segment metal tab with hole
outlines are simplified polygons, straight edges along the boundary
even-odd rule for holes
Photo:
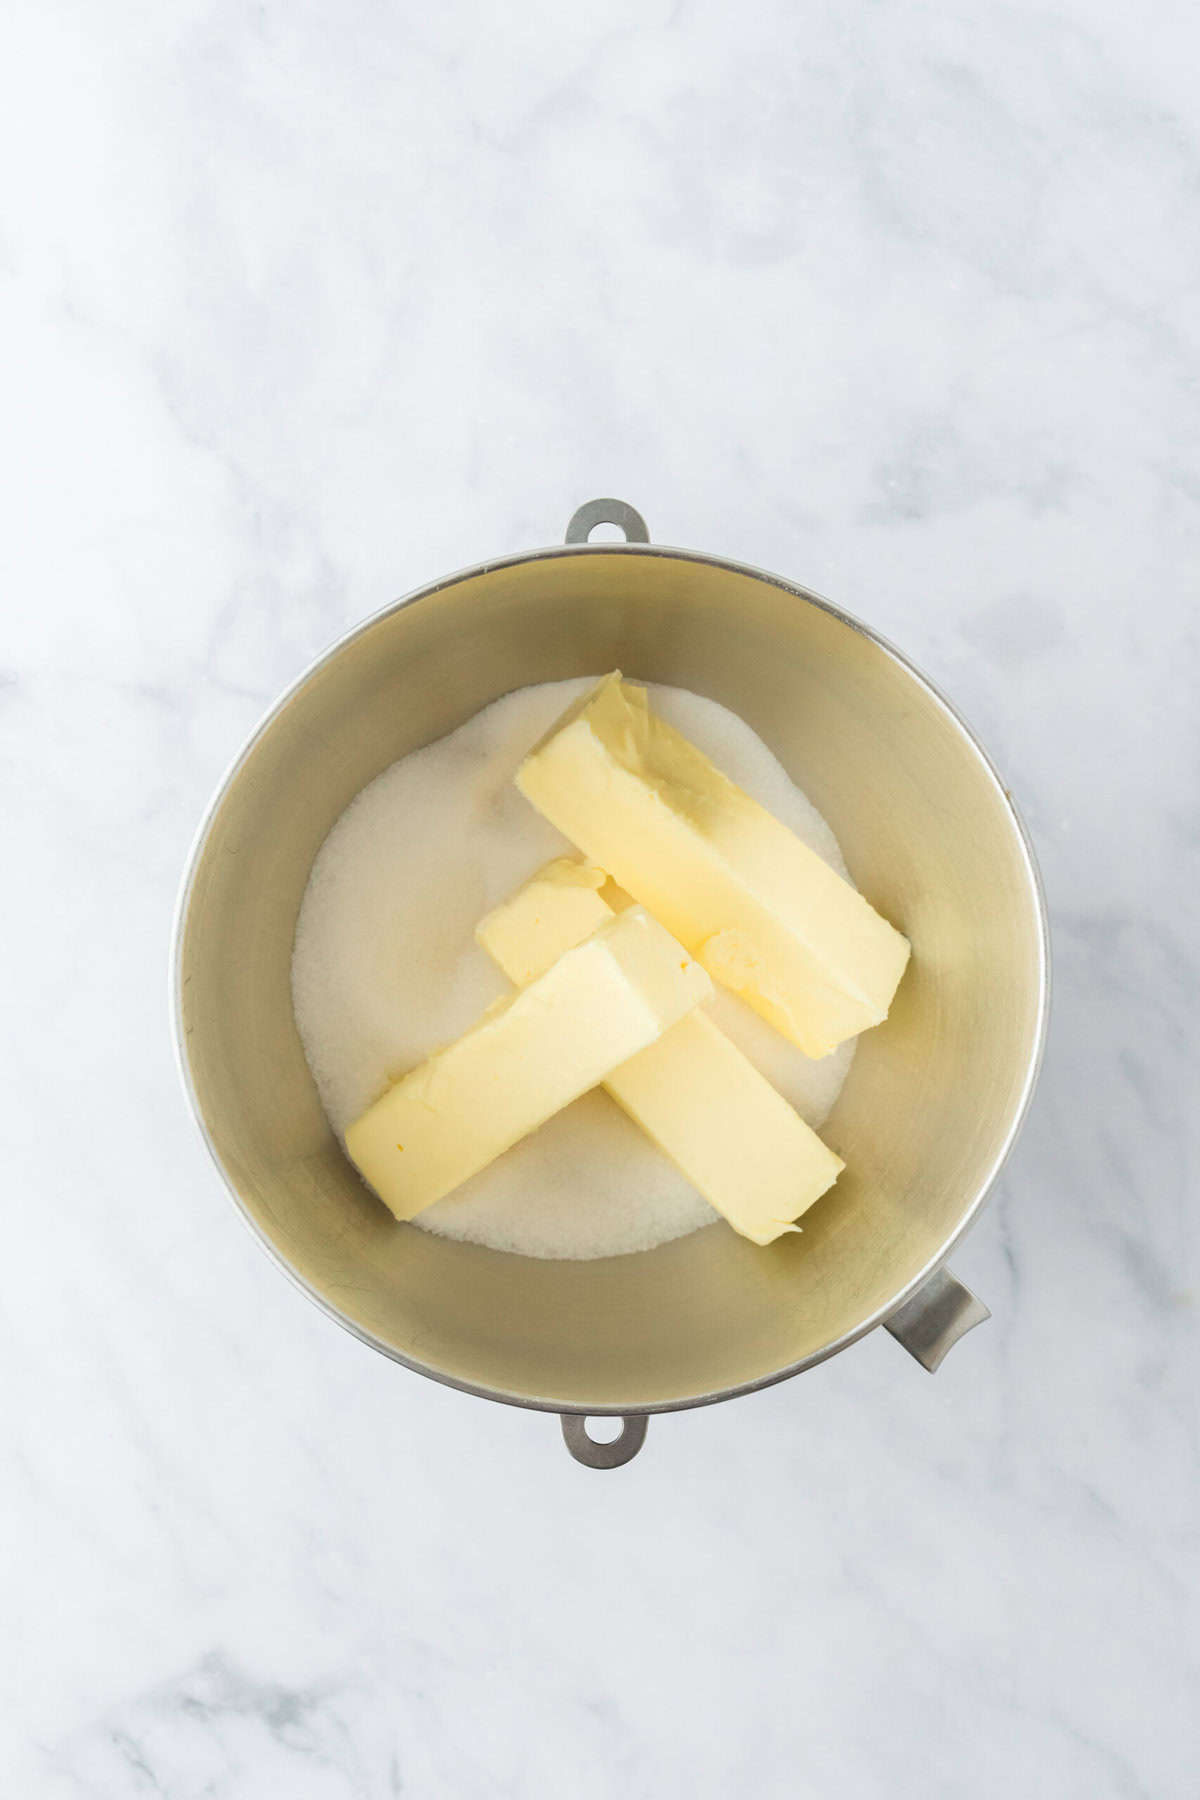
[[[640,1450],[645,1440],[647,1429],[646,1415],[622,1416],[622,1431],[614,1440],[603,1442],[595,1440],[587,1431],[587,1415],[565,1414],[560,1418],[564,1440],[573,1459],[588,1467],[598,1469],[612,1469],[628,1463]]]
[[[627,543],[650,543],[648,528],[640,513],[628,503],[614,498],[598,498],[583,504],[572,517],[567,527],[564,542],[569,545],[587,543],[592,530],[603,524],[611,524],[624,532]]]

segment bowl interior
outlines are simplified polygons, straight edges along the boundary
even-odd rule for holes
[[[545,555],[466,574],[371,622],[307,675],[253,741],[219,799],[200,848],[184,903],[178,967],[179,1027],[186,1073],[213,1150],[250,1220],[287,1269],[352,1328],[424,1371],[507,1399],[594,1411],[683,1404],[756,1383],[823,1355],[889,1309],[963,1228],[981,1199],[1024,1104],[1041,1030],[1044,956],[1036,879],[1004,793],[968,736],[935,695],[884,647],[835,613],[755,573],[659,550],[607,547]],[[914,955],[887,1025],[862,1037],[849,1082],[822,1134],[848,1163],[835,1189],[805,1217],[803,1234],[761,1250],[719,1224],[648,1253],[588,1263],[542,1262],[446,1241],[392,1221],[342,1157],[319,1104],[291,1015],[290,956],[297,912],[314,854],[345,804],[392,760],[440,736],[516,686],[620,668],[631,677],[689,687],[738,711],[763,737],[832,823],[859,887],[913,941]]]

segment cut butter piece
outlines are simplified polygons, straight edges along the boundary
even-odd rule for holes
[[[712,990],[708,977],[662,926],[638,906],[611,920],[605,928],[568,952],[519,993],[490,1009],[470,1031],[401,1078],[345,1132],[349,1157],[398,1219],[406,1220],[449,1193],[661,1035]]]
[[[844,1165],[704,1012],[696,1009],[605,1078],[604,1087],[703,1195],[740,1234],[763,1246],[796,1227],[793,1221],[834,1184]],[[479,924],[476,938],[502,970],[518,985],[535,979],[556,960],[609,921],[626,896],[604,888],[605,872],[576,859],[562,858],[548,865]]]
[[[600,894],[608,879],[604,872],[576,857],[561,857],[547,864],[508,900],[495,907],[476,927],[475,938],[509,979],[522,988],[543,974],[566,951],[576,946],[613,919],[616,910]]]
[[[694,745],[651,711],[646,692],[612,673],[575,705],[521,764],[516,778],[519,789],[541,813],[684,944],[717,980],[734,990],[808,1056],[822,1057],[844,1040],[884,1020],[909,956],[909,942],[813,851],[713,765]]]

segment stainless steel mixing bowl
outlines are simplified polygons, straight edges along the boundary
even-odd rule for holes
[[[649,1413],[721,1401],[801,1372],[883,1323],[931,1370],[954,1340],[988,1313],[941,1265],[976,1215],[1017,1132],[1035,1081],[1047,1013],[1048,951],[1045,911],[1031,849],[1002,782],[965,724],[903,657],[858,622],[793,583],[712,556],[649,545],[641,517],[621,502],[595,501],[575,515],[565,545],[478,566],[429,586],[365,622],[320,659],[267,716],[224,781],[203,824],[181,894],[174,957],[174,1002],[182,1078],[208,1145],[241,1211],[274,1259],[333,1319],[406,1367],[487,1398],[560,1413],[571,1453],[594,1467],[617,1467],[641,1446]],[[886,1025],[861,1037],[851,1076],[823,1133],[848,1164],[835,1189],[805,1216],[803,1234],[760,1249],[718,1225],[646,1253],[589,1262],[545,1262],[448,1241],[392,1220],[346,1162],[323,1115],[292,1018],[289,975],[294,926],[313,857],[349,799],[394,760],[452,730],[490,702],[520,686],[619,668],[632,677],[690,688],[732,707],[764,738],[834,826],[857,884],[913,941],[913,959]],[[586,1431],[587,1414],[624,1417],[618,1440],[597,1444]],[[588,544],[588,532],[604,520],[622,526],[626,544]]]

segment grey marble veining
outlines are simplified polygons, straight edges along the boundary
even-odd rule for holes
[[[1048,7],[618,5],[431,8],[18,3],[0,57],[0,304],[4,324],[0,740],[3,746],[5,1255],[0,1273],[0,1762],[12,1795],[310,1800],[725,1795],[1190,1800],[1198,1787],[1196,1101],[1200,492],[1200,158],[1195,11],[1062,0]],[[266,704],[337,633],[402,590],[482,557],[556,539],[578,501],[618,493],[644,510],[654,535],[785,571],[868,618],[947,688],[995,754],[1035,833],[1055,925],[1056,1006],[1041,1093],[1019,1148],[956,1267],[994,1309],[931,1381],[881,1333],[801,1379],[731,1406],[656,1421],[639,1461],[607,1477],[571,1465],[552,1422],[441,1391],[374,1357],[297,1298],[237,1226],[177,1097],[162,994],[172,901],[190,837],[216,779]]]

